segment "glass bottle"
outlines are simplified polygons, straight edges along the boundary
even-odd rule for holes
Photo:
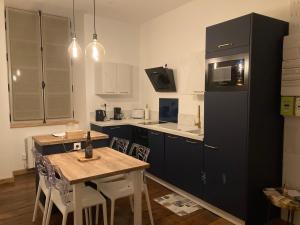
[[[88,130],[87,135],[85,150],[85,158],[92,158],[93,156],[93,149],[91,137],[90,130],[89,132]]]

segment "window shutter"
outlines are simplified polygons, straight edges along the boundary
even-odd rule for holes
[[[45,88],[45,109],[46,119],[71,118],[72,116],[72,94],[71,96],[72,82],[70,70],[70,59],[67,51],[70,39],[69,26],[69,22],[68,18],[54,16],[43,14],[42,17],[42,32],[43,42],[44,80],[46,85]]]
[[[42,83],[42,66],[41,52],[40,21],[38,13],[21,10],[7,8],[7,24],[8,46],[10,65],[9,71],[11,83],[11,108],[14,121],[43,120],[43,103],[41,83]]]

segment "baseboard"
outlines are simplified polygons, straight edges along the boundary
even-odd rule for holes
[[[15,181],[14,177],[27,174],[33,173],[36,170],[33,168],[29,169],[25,169],[13,171],[13,177],[10,178],[0,179],[0,184],[5,184],[14,183]]]
[[[24,169],[13,171],[13,176],[18,176],[26,174],[32,173],[36,170],[33,168],[29,169]]]
[[[7,184],[14,183],[14,177],[12,177],[10,178],[1,179],[0,181],[0,184]]]
[[[158,183],[175,192],[193,201],[198,204],[202,207],[215,214],[236,225],[245,225],[245,221],[242,220],[220,209],[219,209],[212,205],[184,191],[160,179],[151,174],[147,173],[146,172],[146,176],[151,179]]]

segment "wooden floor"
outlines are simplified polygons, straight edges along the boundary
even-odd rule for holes
[[[0,185],[0,225],[41,225],[41,219],[42,215],[39,209],[38,217],[35,223],[32,223],[32,217],[35,198],[35,179],[34,174],[32,174],[23,175],[16,177],[14,184],[6,184]],[[231,223],[204,209],[199,210],[187,216],[179,217],[160,205],[153,201],[153,198],[159,197],[172,192],[155,182],[149,180],[148,183],[155,225],[231,225]],[[116,201],[115,221],[115,225],[133,225],[133,216],[131,212],[128,198],[127,198]],[[51,217],[50,225],[61,225],[61,218],[60,213],[57,213]],[[143,224],[150,224],[147,209],[144,203],[143,208]],[[68,225],[74,224],[73,223],[72,213],[68,218]],[[269,224],[276,225],[283,225],[284,223],[280,221],[275,221]],[[102,216],[99,217],[100,221],[99,225],[103,224]]]

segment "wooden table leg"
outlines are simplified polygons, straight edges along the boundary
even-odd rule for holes
[[[289,209],[288,211],[287,224],[288,225],[290,225],[290,219],[291,211]]]
[[[271,208],[272,206],[271,202],[268,202],[267,216],[267,218],[266,225],[269,224],[271,212]]]
[[[74,210],[74,225],[82,225],[83,223],[82,214],[82,210],[83,208],[81,204],[81,189],[82,189],[84,185],[83,183],[81,183],[73,185],[73,192]]]
[[[131,173],[132,177],[134,192],[134,225],[142,225],[142,188],[143,182],[142,175],[141,171],[135,171]]]
[[[293,210],[291,210],[291,218],[290,222],[291,220],[291,225],[295,224],[294,223],[294,217],[295,211]]]

